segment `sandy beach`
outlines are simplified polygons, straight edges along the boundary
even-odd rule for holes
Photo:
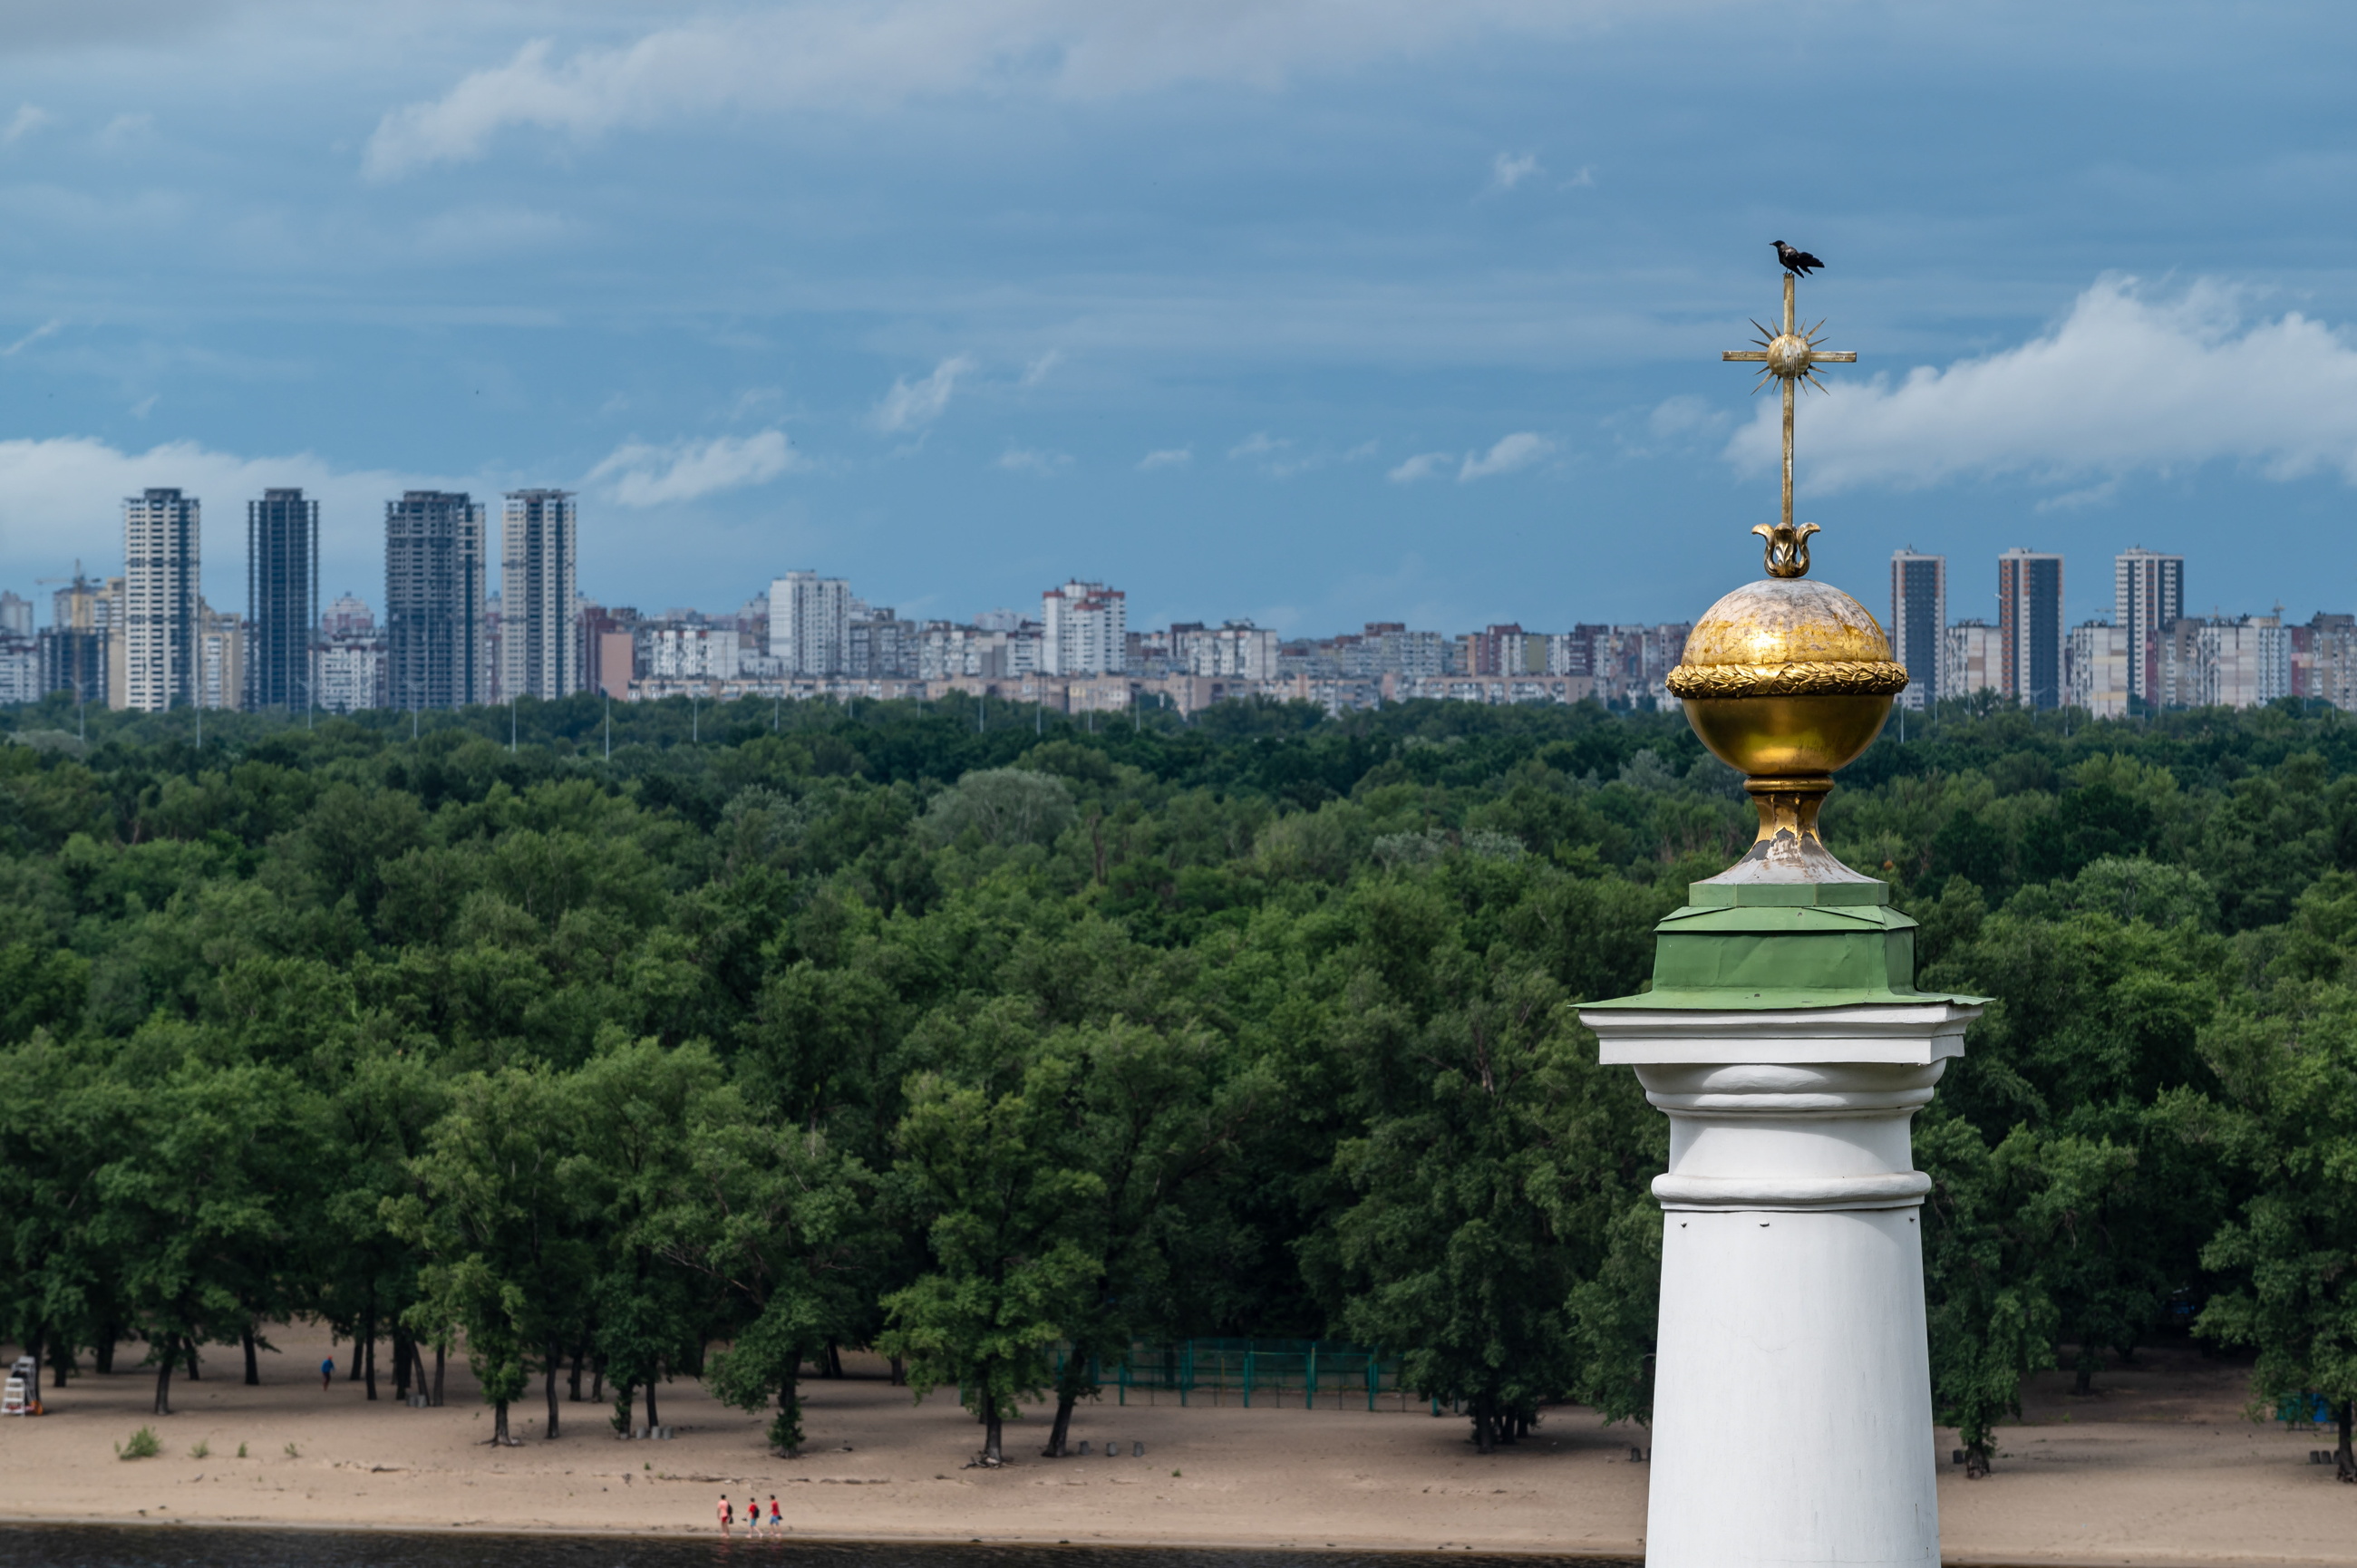
[[[274,1331],[259,1387],[245,1387],[234,1348],[213,1348],[199,1382],[175,1380],[175,1416],[151,1422],[152,1370],[129,1367],[138,1348],[126,1346],[113,1375],[86,1371],[47,1398],[51,1414],[0,1423],[0,1519],[517,1530],[711,1532],[717,1497],[779,1496],[791,1534],[802,1538],[1505,1551],[1620,1557],[1641,1556],[1647,1469],[1630,1452],[1646,1434],[1569,1407],[1549,1411],[1535,1439],[1485,1458],[1472,1452],[1460,1420],[1409,1410],[1317,1409],[1094,1402],[1075,1418],[1090,1458],[1039,1459],[1044,1412],[1008,1427],[1005,1469],[967,1468],[979,1431],[946,1390],[918,1404],[872,1361],[851,1357],[846,1378],[805,1383],[807,1450],[791,1461],[765,1452],[762,1418],[725,1408],[685,1380],[665,1387],[661,1412],[679,1434],[667,1443],[617,1440],[603,1404],[565,1403],[559,1440],[545,1440],[538,1392],[511,1415],[522,1447],[489,1447],[490,1419],[460,1360],[453,1363],[444,1408],[417,1410],[394,1402],[386,1379],[373,1405],[342,1375],[324,1392],[315,1369],[330,1348],[324,1332],[298,1326]],[[2077,1398],[2059,1374],[2039,1380],[1990,1478],[1970,1482],[1947,1459],[1954,1434],[1938,1434],[1944,1556],[1951,1564],[2357,1563],[2357,1493],[2305,1457],[2329,1437],[2244,1419],[2244,1371],[2181,1349],[2158,1349]],[[120,1462],[114,1447],[145,1423],[163,1440],[159,1457]],[[1727,1464],[1775,1434],[1728,1433]]]

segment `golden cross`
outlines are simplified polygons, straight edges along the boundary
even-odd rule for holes
[[[1785,278],[1781,332],[1774,332],[1754,321],[1760,334],[1757,349],[1724,351],[1723,362],[1763,362],[1760,385],[1771,375],[1781,381],[1782,407],[1781,526],[1759,525],[1752,532],[1768,537],[1767,561],[1771,575],[1793,578],[1805,575],[1808,565],[1806,536],[1819,530],[1810,523],[1796,531],[1793,522],[1793,415],[1796,388],[1803,383],[1821,386],[1812,372],[1819,363],[1856,363],[1856,352],[1822,350],[1814,348],[1824,323],[1803,331],[1795,321],[1795,279],[1788,273]]]

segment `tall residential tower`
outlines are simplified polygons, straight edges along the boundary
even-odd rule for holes
[[[200,504],[177,489],[151,489],[124,501],[125,572],[123,618],[123,705],[135,711],[163,712],[177,706],[193,706],[199,698],[199,624],[200,585]]]
[[[1911,548],[1894,553],[1891,563],[1891,615],[1889,632],[1895,659],[1910,674],[1910,686],[1896,699],[1900,704],[1921,712],[1932,708],[1946,693],[1942,686],[1946,616],[1944,556],[1916,553]]]
[[[2034,709],[2059,708],[2064,701],[2065,648],[2062,556],[2016,548],[1998,556],[1999,628],[2002,636],[2002,693]]]
[[[386,505],[387,704],[396,709],[451,708],[486,702],[490,686],[485,650],[486,509],[464,493],[411,491]]]
[[[2115,625],[2125,632],[2127,643],[2127,695],[2148,710],[2162,706],[2165,632],[2170,624],[2183,617],[2183,556],[2154,553],[2136,546],[2115,559]]]
[[[245,661],[246,707],[254,710],[297,710],[319,705],[313,691],[312,652],[318,603],[317,576],[318,502],[305,499],[301,489],[269,489],[261,499],[248,502],[248,611],[252,625]]]
[[[500,688],[503,698],[528,695],[552,701],[583,688],[576,617],[577,513],[573,493],[537,488],[507,494],[502,524]]]

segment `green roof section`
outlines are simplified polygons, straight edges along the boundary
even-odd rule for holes
[[[1919,922],[1889,905],[1888,886],[1878,882],[1693,884],[1691,902],[1658,922],[1654,976],[1647,993],[1581,1004],[1595,1009],[1782,1010],[1939,1003],[1977,1004],[1986,998],[1921,992],[1913,983],[1913,937]]]

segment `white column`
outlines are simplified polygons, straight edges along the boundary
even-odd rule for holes
[[[1648,1568],[1787,1568],[1938,1563],[1939,1543],[1919,1209],[1931,1181],[1912,1168],[1909,1130],[1979,1008],[1944,1002],[1781,1011],[1596,1008],[1580,1016],[1601,1037],[1603,1063],[1634,1066],[1652,1102],[1672,1118],[1670,1169],[1653,1184],[1665,1225],[1646,1545]]]

